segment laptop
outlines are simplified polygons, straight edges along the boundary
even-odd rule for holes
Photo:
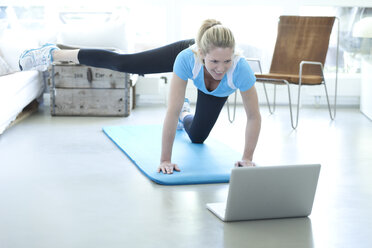
[[[303,165],[282,165],[272,166],[240,167],[233,168],[231,174],[227,202],[221,203],[210,203],[206,205],[208,209],[223,221],[233,221],[252,220],[282,218],[297,217],[305,217],[311,214],[315,194],[321,165],[319,164],[305,164]]]

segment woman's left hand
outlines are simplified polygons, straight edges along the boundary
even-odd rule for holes
[[[251,162],[253,161],[245,160],[239,160],[241,161],[237,161],[235,164],[235,167],[252,167],[256,166],[255,163]]]

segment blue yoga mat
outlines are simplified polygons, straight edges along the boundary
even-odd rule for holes
[[[229,182],[230,174],[235,161],[240,159],[241,154],[230,147],[215,139],[209,137],[204,144],[192,144],[185,131],[177,131],[173,147],[172,162],[177,163],[182,172],[175,172],[170,175],[156,172],[159,165],[161,149],[161,139],[162,127],[159,125],[137,125],[135,126],[116,126],[104,127],[103,131],[131,160],[147,177],[157,183],[167,185],[203,184],[212,183],[225,183]]]

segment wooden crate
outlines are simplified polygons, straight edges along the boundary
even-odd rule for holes
[[[132,104],[130,97],[132,89],[129,74],[105,69],[72,64],[56,64],[51,67],[49,85],[50,83],[51,109],[51,114],[54,116],[64,115],[81,116],[129,116]]]

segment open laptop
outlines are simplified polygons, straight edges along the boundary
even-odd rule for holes
[[[223,221],[236,221],[294,217],[304,217],[310,215],[312,208],[318,180],[321,164],[307,164],[303,165],[257,166],[255,167],[233,168],[231,174],[227,202],[221,203],[208,203],[206,207]]]

